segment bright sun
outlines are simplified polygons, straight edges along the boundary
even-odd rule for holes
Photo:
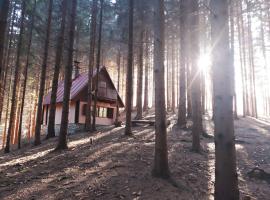
[[[202,55],[201,55],[198,61],[198,63],[200,70],[205,71],[206,71],[206,70],[211,64],[211,59],[209,54],[204,54]]]

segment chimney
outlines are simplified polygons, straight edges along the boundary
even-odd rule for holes
[[[73,77],[73,79],[77,78],[79,75],[79,66],[80,62],[75,60],[74,63]]]

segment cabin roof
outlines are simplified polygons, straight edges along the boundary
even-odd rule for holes
[[[88,83],[88,73],[82,73],[72,80],[72,84],[70,94],[70,100],[74,100],[79,94],[81,92],[87,87]],[[58,82],[57,97],[56,103],[61,103],[63,102],[64,90],[64,81]],[[106,73],[109,80],[112,84],[114,88],[117,93],[119,102],[120,103],[120,107],[124,107],[124,104],[113,82],[106,68],[104,66],[100,68],[99,73],[102,71],[103,71]],[[49,105],[51,101],[51,90],[44,98],[43,105]],[[94,70],[93,75],[93,77],[95,77],[97,73],[97,70]]]

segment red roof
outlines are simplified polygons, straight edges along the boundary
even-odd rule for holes
[[[72,81],[72,85],[70,93],[70,100],[74,100],[79,93],[88,85],[88,73],[84,73],[79,75]],[[59,82],[57,92],[57,98],[56,103],[60,103],[63,101],[64,89],[64,81],[60,81],[62,82]],[[43,105],[49,105],[51,100],[51,90],[44,98]],[[100,69],[100,73],[103,69],[109,76],[109,74],[105,67],[101,67]],[[124,106],[123,102],[118,93],[118,97],[119,99],[121,104]],[[93,77],[96,76],[96,69],[93,74]],[[115,87],[113,83],[112,80],[110,80],[112,83],[115,89]],[[110,79],[110,76],[109,77]]]

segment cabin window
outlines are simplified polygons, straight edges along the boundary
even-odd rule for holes
[[[103,118],[107,118],[112,119],[113,117],[113,113],[114,109],[113,108],[109,108],[101,107],[98,106],[96,112],[96,117]],[[83,104],[82,111],[82,115],[85,116],[86,116],[87,110],[87,104]],[[93,114],[93,107],[92,105],[92,110],[91,110]]]
[[[97,117],[103,118],[107,118],[107,108],[102,107],[98,107]]]
[[[113,113],[114,109],[112,108],[108,108],[107,111],[107,118],[113,119]]]

